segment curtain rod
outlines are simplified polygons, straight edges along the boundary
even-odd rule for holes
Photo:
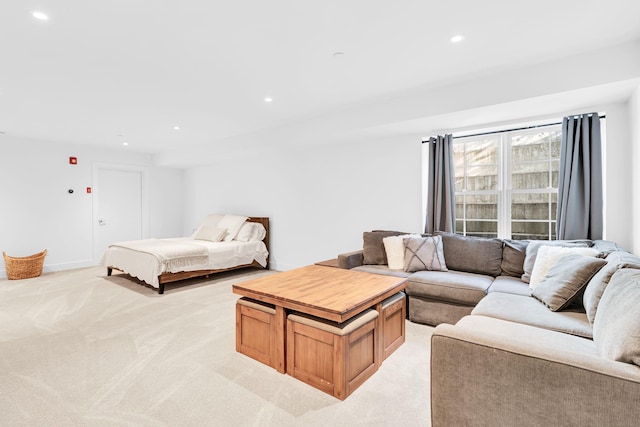
[[[538,128],[559,125],[563,122],[557,122],[555,123],[550,123],[517,128],[505,129],[506,130],[491,131],[473,134],[457,136],[453,136],[453,139],[462,138],[490,135],[493,134],[509,132],[532,129]],[[603,119],[606,118],[606,115],[599,115],[599,118]],[[423,140],[422,143],[428,143],[430,140]]]

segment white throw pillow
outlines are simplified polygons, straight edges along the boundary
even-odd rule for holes
[[[217,227],[218,223],[221,221],[224,216],[225,215],[217,214],[211,214],[204,218],[203,222],[202,220],[202,225],[204,225],[212,227]]]
[[[214,242],[219,242],[223,239],[227,232],[226,228],[211,227],[207,225],[203,224],[196,231],[193,236],[193,239],[200,240],[206,240]]]
[[[388,262],[388,268],[396,270],[402,270],[404,267],[404,256],[405,248],[403,239],[413,237],[418,238],[423,237],[419,234],[407,234],[403,235],[383,237],[383,242]]]
[[[245,222],[240,229],[234,240],[243,242],[254,241],[260,241],[264,239],[266,235],[266,230],[261,223],[249,222]]]
[[[232,241],[237,235],[239,231],[242,226],[246,221],[249,218],[245,216],[229,215],[224,215],[224,216],[217,225],[218,228],[227,228],[227,233],[225,237],[224,236],[224,241]]]
[[[593,248],[570,247],[552,246],[545,245],[540,247],[537,252],[535,263],[532,271],[529,286],[532,290],[543,280],[549,271],[564,255],[575,254],[586,256],[597,256],[600,252]]]

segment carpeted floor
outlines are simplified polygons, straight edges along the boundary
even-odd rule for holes
[[[188,285],[169,285],[165,294],[161,295],[122,276],[106,277],[105,268],[95,267],[47,274],[38,278],[16,281],[0,280],[0,426],[355,426],[429,426],[429,342],[432,328],[406,321],[407,342],[382,364],[381,368],[344,402],[235,352],[235,302],[238,296],[232,293],[232,284],[274,272],[255,270],[224,273],[206,280],[196,279],[188,281]]]

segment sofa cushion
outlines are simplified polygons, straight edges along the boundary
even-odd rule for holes
[[[584,312],[578,309],[571,309],[555,312],[551,311],[539,301],[533,297],[497,292],[491,292],[477,304],[471,315],[480,315],[538,327],[545,329],[571,334],[591,339],[593,335],[593,329]]]
[[[395,231],[383,231],[363,232],[363,264],[372,265],[386,265],[388,262],[383,242],[383,238],[389,236],[395,236],[408,233],[404,233]]]
[[[573,300],[579,298],[583,289],[589,281],[607,262],[602,259],[576,254],[570,254],[562,257],[550,268],[548,272],[542,280],[535,288],[532,293],[533,297],[544,303],[551,311],[559,311],[571,304]],[[552,248],[555,249],[565,249],[563,248]]]
[[[498,292],[509,293],[518,295],[529,296],[531,295],[531,290],[528,285],[519,278],[508,276],[499,276],[495,278],[488,291],[490,293],[494,292]]]
[[[613,251],[606,258],[607,263],[590,281],[585,289],[583,297],[583,303],[588,317],[591,323],[593,323],[598,305],[601,298],[611,278],[616,271],[622,268],[633,268],[640,269],[640,258],[626,251]]]
[[[408,278],[412,273],[408,273],[402,270],[394,270],[385,265],[361,265],[356,267],[352,268],[353,271],[358,271],[376,274],[386,275],[390,276]]]
[[[472,237],[450,233],[438,232],[437,234],[442,236],[445,261],[447,264],[448,269],[465,272],[482,274],[495,277],[500,275],[501,271],[503,241],[499,239]]]
[[[573,254],[594,257],[598,255],[598,250],[591,248],[570,247],[552,246],[545,246],[540,247],[537,253],[535,264],[531,273],[531,277],[529,282],[531,289],[535,289],[538,284],[543,280],[552,267],[556,265],[558,261],[566,255]]]
[[[390,269],[401,270],[404,268],[405,247],[404,238],[415,237],[419,238],[423,236],[419,234],[402,234],[404,235],[392,236],[383,237],[383,243],[387,259],[388,265]]]
[[[408,272],[412,272],[424,270],[435,271],[448,271],[445,261],[441,236],[432,236],[416,238],[412,237],[403,239],[404,245],[404,271]]]
[[[594,340],[602,357],[617,361],[636,364],[640,366],[640,270],[634,269],[621,269],[614,274],[604,292],[596,312],[594,324]]]
[[[524,273],[521,277],[524,282],[529,283],[532,271],[535,264],[538,249],[542,246],[552,246],[575,247],[589,247],[593,244],[591,240],[556,240],[552,241],[546,240],[537,240],[533,241],[530,241],[527,246],[523,269]]]
[[[503,242],[503,249],[501,267],[501,275],[512,276],[520,278],[524,272],[524,260],[526,255],[526,251],[529,241],[527,240],[517,240],[505,239]]]
[[[449,272],[431,271],[420,271],[412,274],[408,279],[406,293],[412,296],[417,296],[436,300],[452,302],[457,304],[474,305],[486,295],[487,290],[493,281],[493,277],[485,275],[455,271],[447,271]]]
[[[593,240],[593,243],[592,247],[596,249],[606,257],[611,253],[618,251],[628,252],[626,250],[615,242],[606,240]]]

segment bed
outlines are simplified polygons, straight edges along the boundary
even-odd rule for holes
[[[150,286],[157,289],[159,294],[163,294],[167,283],[243,268],[252,267],[269,269],[269,217],[243,217],[232,215],[209,215],[191,237],[164,239],[149,239],[127,242],[118,242],[110,245],[105,252],[100,263],[107,268],[107,276],[111,276],[113,269],[121,271],[144,282]]]

